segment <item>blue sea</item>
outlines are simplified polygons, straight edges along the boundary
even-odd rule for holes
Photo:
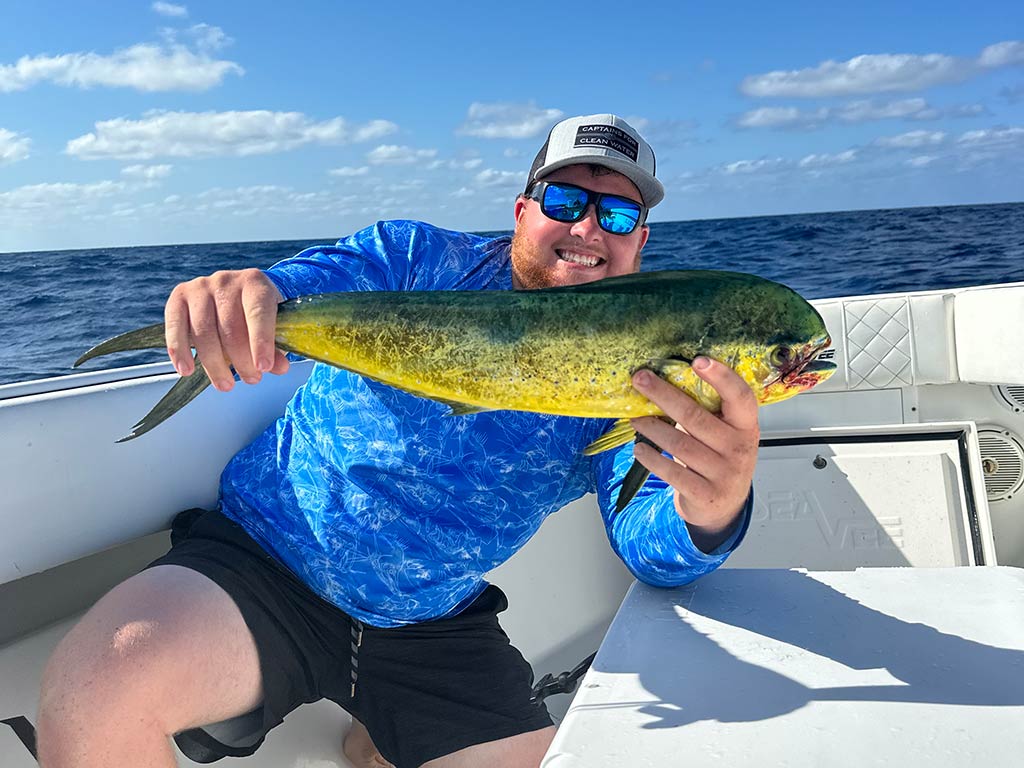
[[[936,207],[654,223],[644,257],[643,270],[698,268],[750,272],[787,284],[809,299],[883,292],[936,289],[1024,280],[1024,203]],[[0,384],[68,374],[72,362],[93,344],[123,331],[161,321],[164,301],[175,283],[218,270],[268,266],[311,245],[334,242],[340,234],[314,240],[178,245],[0,254]],[[162,352],[141,352],[88,363],[96,369],[164,360]]]

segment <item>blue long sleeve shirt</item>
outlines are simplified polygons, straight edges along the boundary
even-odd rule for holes
[[[277,421],[229,462],[221,478],[221,509],[318,594],[368,625],[390,627],[453,615],[469,604],[487,586],[483,576],[522,548],[548,515],[587,493],[596,493],[611,545],[637,579],[656,586],[678,586],[718,567],[738,544],[749,521],[750,499],[738,530],[710,555],[696,548],[674,508],[671,488],[653,476],[621,514],[612,515],[619,485],[632,461],[631,445],[593,457],[583,457],[581,449],[609,428],[613,421],[502,411],[448,417],[448,407],[330,366],[317,364]],[[512,290],[509,237],[490,238],[442,230],[419,222],[389,220],[363,230],[331,246],[310,248],[266,271],[285,298],[334,291],[473,290]]]

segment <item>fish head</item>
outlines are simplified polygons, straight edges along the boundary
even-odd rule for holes
[[[832,362],[813,359],[808,361],[801,367],[795,369],[763,387],[759,393],[758,401],[761,406],[785,400],[810,389],[830,378],[836,372],[836,365]]]

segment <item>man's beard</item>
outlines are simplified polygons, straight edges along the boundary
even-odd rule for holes
[[[521,229],[517,228],[513,234],[511,249],[511,257],[514,285],[521,289],[535,289],[559,286],[565,283],[558,278],[557,264],[551,267],[545,265],[548,259],[541,254],[541,247],[534,241],[528,238]],[[638,271],[640,263],[640,254],[639,249],[635,257],[632,271]]]

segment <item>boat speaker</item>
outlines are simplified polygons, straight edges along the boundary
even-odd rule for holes
[[[1018,385],[999,385],[993,387],[997,399],[1004,405],[1010,408],[1013,412],[1018,413],[1024,412],[1024,386]]]
[[[1009,501],[1024,487],[1024,445],[1014,433],[998,427],[987,427],[979,430],[979,443],[983,473],[987,497],[990,502]]]

